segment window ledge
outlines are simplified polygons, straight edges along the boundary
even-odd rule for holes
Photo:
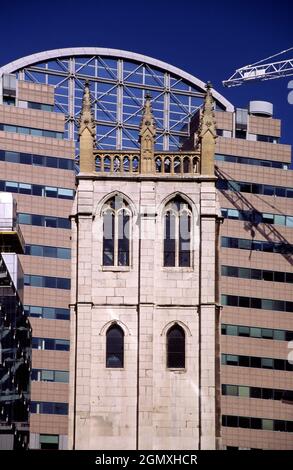
[[[162,271],[173,272],[193,272],[194,270],[194,268],[192,267],[170,267],[162,266]]]
[[[129,266],[101,266],[101,270],[103,271],[122,272],[127,272],[131,270],[131,267]]]
[[[178,373],[186,373],[187,371],[187,369],[185,368],[168,368],[167,370],[171,372]]]

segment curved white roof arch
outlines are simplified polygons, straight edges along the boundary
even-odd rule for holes
[[[182,78],[197,87],[205,91],[205,83],[192,75],[184,71],[165,62],[140,54],[122,50],[96,47],[76,47],[74,48],[66,48],[50,50],[23,57],[0,67],[0,76],[4,73],[13,73],[28,66],[47,60],[71,56],[83,56],[95,55],[107,57],[127,59],[133,61],[143,62],[147,64],[169,72]],[[225,98],[215,90],[212,91],[213,95],[215,99],[225,107],[226,111],[234,112],[234,106]]]

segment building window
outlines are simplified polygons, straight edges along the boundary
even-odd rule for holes
[[[70,311],[71,310],[62,308],[46,307],[37,306],[25,305],[24,308],[25,314],[31,317],[42,318],[60,320],[69,320],[70,318]]]
[[[58,449],[59,447],[59,437],[58,435],[40,434],[39,443],[39,448],[42,449]]]
[[[169,202],[165,208],[164,215],[164,259],[163,263],[165,267],[189,267],[191,264],[191,251],[190,247],[191,229],[191,210],[188,203],[178,196]]]
[[[167,368],[185,368],[185,335],[184,330],[177,324],[170,328],[167,334]]]
[[[105,205],[102,212],[103,220],[103,266],[130,266],[130,221],[131,213],[128,204],[120,197],[117,195],[110,199]]]
[[[68,403],[52,402],[41,402],[31,401],[30,406],[30,411],[31,413],[42,414],[53,414],[64,415],[68,415]]]
[[[120,326],[116,324],[108,328],[106,335],[106,368],[124,368],[124,333]]]

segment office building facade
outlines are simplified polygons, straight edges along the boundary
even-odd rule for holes
[[[71,212],[72,200],[62,200],[62,195],[74,197],[65,191],[74,189],[73,153],[78,164],[78,123],[85,80],[89,79],[97,136],[97,148],[103,150],[137,150],[141,115],[146,92],[151,91],[154,118],[157,126],[156,151],[173,151],[195,145],[190,140],[198,126],[197,111],[202,104],[205,91],[204,83],[191,75],[168,64],[130,52],[96,48],[77,48],[44,52],[15,61],[1,68],[2,125],[11,126],[0,131],[0,163],[4,180],[9,182],[3,189],[16,191],[22,227],[28,247],[22,262],[26,276],[25,301],[34,329],[32,400],[35,404],[31,416],[31,447],[67,447],[67,417],[68,389],[69,351],[59,348],[68,348],[69,332],[69,289],[59,287],[68,286],[70,274],[70,252],[70,233],[65,221]],[[213,89],[217,127],[215,163],[223,221],[221,236],[222,352],[222,446],[229,448],[273,448],[292,449],[292,443],[290,394],[292,390],[288,343],[293,330],[290,310],[292,299],[291,279],[292,267],[292,174],[290,169],[291,147],[280,142],[281,122],[273,117],[271,106],[264,103],[251,103],[247,110],[239,110]],[[11,74],[17,77],[18,89],[13,90]],[[34,184],[50,189],[28,188],[24,185]],[[55,134],[39,133],[52,130]]]
[[[1,146],[0,154],[1,176],[0,186],[2,191],[12,192],[18,204],[18,220],[25,239],[25,255],[20,255],[24,273],[24,310],[30,318],[33,331],[32,352],[30,423],[30,448],[67,448],[67,429],[69,345],[69,333],[70,251],[70,223],[67,217],[71,209],[74,191],[73,151],[74,147],[72,142],[62,139],[64,128],[64,115],[53,112],[54,102],[54,88],[18,80],[11,76],[4,76],[2,83],[1,128],[0,134]]]

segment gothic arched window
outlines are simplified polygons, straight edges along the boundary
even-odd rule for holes
[[[120,326],[115,324],[110,326],[106,334],[106,368],[124,368],[124,333]]]
[[[189,267],[191,264],[191,249],[190,245],[191,233],[191,210],[187,202],[179,196],[177,196],[166,205],[164,212],[164,259],[163,263],[165,267]]]
[[[103,266],[130,266],[130,222],[131,212],[127,203],[123,198],[117,195],[105,202],[102,212],[103,222]]]
[[[185,333],[182,327],[176,324],[170,328],[167,333],[167,368],[185,368]]]

